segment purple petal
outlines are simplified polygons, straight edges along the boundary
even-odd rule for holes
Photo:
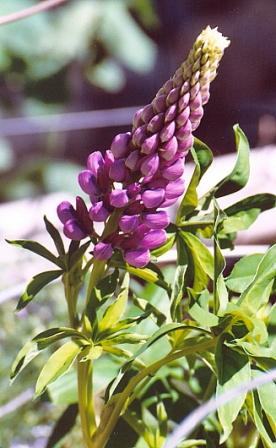
[[[172,104],[167,110],[165,114],[165,122],[171,122],[175,118],[177,111],[177,104]]]
[[[183,158],[179,158],[179,159],[169,166],[165,168],[160,169],[161,172],[163,177],[168,180],[175,180],[182,176],[182,175],[184,172],[184,160]]]
[[[139,150],[135,150],[131,152],[130,153],[127,158],[125,162],[125,165],[132,171],[136,170],[138,167],[140,159],[140,155]]]
[[[110,178],[115,181],[117,182],[121,182],[125,180],[126,174],[125,159],[116,159],[110,168],[109,173]]]
[[[130,233],[134,231],[138,226],[140,222],[140,218],[139,215],[124,215],[120,218],[119,222],[119,226],[122,231],[126,233]]]
[[[160,94],[162,95],[157,95],[152,102],[152,105],[156,113],[164,112],[166,108],[166,95],[164,94]]]
[[[191,111],[193,111],[198,108],[202,106],[202,102],[201,93],[198,92],[198,93],[193,99],[190,103],[190,107]]]
[[[89,215],[92,220],[92,221],[99,222],[104,222],[108,218],[109,214],[108,210],[105,208],[102,201],[100,201],[98,202],[90,208],[89,213]]]
[[[150,249],[150,250],[158,247],[165,243],[165,242],[167,238],[166,232],[162,229],[157,229],[159,230],[151,230],[146,234],[144,236],[139,242],[139,247],[142,248],[146,249]]]
[[[190,97],[190,93],[188,92],[181,96],[178,102],[178,108],[179,112],[181,112],[189,105]]]
[[[186,154],[192,146],[193,144],[193,137],[191,134],[188,139],[178,142],[178,152],[182,154],[186,155]]]
[[[128,197],[132,199],[139,194],[141,190],[141,186],[138,182],[134,182],[134,183],[128,185],[127,187],[127,191]]]
[[[85,171],[80,172],[78,177],[78,181],[80,186],[84,192],[90,195],[94,196],[100,194],[100,193],[95,177],[92,173],[92,172],[88,170],[83,170]]]
[[[167,97],[167,105],[171,105],[175,103],[178,100],[180,92],[180,88],[178,87],[176,87],[171,90]]]
[[[64,225],[65,223],[65,222],[76,217],[76,213],[71,203],[67,201],[64,201],[60,203],[57,208],[57,214],[60,220]]]
[[[88,236],[88,235],[80,225],[77,219],[71,219],[67,221],[66,222],[63,229],[63,230],[66,237],[73,240],[79,241]]]
[[[103,166],[104,162],[103,156],[102,155],[100,151],[95,151],[88,156],[87,165],[88,170],[92,172],[95,177],[97,177],[97,172],[98,174],[99,167]]]
[[[139,249],[137,250],[133,250],[125,251],[124,256],[125,261],[129,264],[133,266],[138,268],[142,268],[146,266],[149,263],[150,259],[150,254],[149,250],[145,249]]]
[[[129,200],[126,190],[113,190],[110,194],[109,199],[110,197],[110,204],[115,207],[117,208],[121,208],[126,206],[128,204]]]
[[[174,134],[175,130],[175,122],[173,121],[164,126],[160,133],[160,138],[161,142],[166,142],[172,138]]]
[[[144,141],[147,137],[147,127],[146,125],[142,125],[136,129],[132,137],[132,141],[135,146],[140,147]]]
[[[152,133],[154,133],[158,132],[162,129],[164,121],[164,113],[159,113],[159,114],[154,116],[150,121],[147,127],[147,130]]]
[[[177,139],[179,140],[183,140],[187,139],[190,135],[192,131],[192,125],[190,120],[186,120],[188,121],[183,126],[179,128],[176,134]]]
[[[173,199],[178,197],[182,195],[185,189],[185,184],[183,179],[178,179],[176,180],[168,183],[168,184],[165,189],[165,193],[166,199]]]
[[[95,245],[93,253],[94,257],[99,260],[105,260],[109,259],[112,255],[113,251],[112,245],[109,243],[100,242]]]
[[[157,150],[159,142],[159,135],[156,133],[149,137],[145,139],[145,140],[142,145],[141,152],[149,155],[150,154],[154,153]]]
[[[109,150],[107,150],[105,151],[104,162],[104,167],[107,175],[111,166],[113,165],[114,161],[114,157],[113,153]]]
[[[143,158],[142,161],[140,169],[141,169],[141,173],[145,176],[151,176],[151,177],[155,174],[158,169],[159,165],[159,158],[157,154],[156,153],[151,155],[150,155]]]
[[[129,153],[129,144],[131,137],[130,132],[126,132],[128,133],[121,133],[115,136],[115,137],[112,142],[111,146],[111,150],[115,158],[119,158],[124,157]]]
[[[135,114],[133,120],[133,125],[134,129],[135,129],[143,124],[142,114],[144,109],[145,108],[140,108]]]
[[[190,109],[191,108],[187,107],[177,116],[176,121],[177,126],[183,126],[186,122],[188,119],[190,115]]]
[[[147,104],[143,109],[141,117],[144,123],[148,123],[154,115],[154,111],[152,106],[151,104]]]
[[[160,208],[165,208],[169,207],[177,202],[178,198],[177,196],[176,198],[170,199],[165,199],[159,207]]]
[[[164,199],[165,197],[165,190],[162,188],[158,188],[154,190],[146,190],[142,195],[142,200],[145,206],[145,207],[149,209],[158,207]]]
[[[174,137],[164,144],[163,144],[161,149],[160,147],[160,156],[164,159],[168,161],[170,161],[175,155],[178,149],[178,142],[175,136]]]
[[[166,211],[157,211],[154,213],[144,213],[142,216],[143,223],[147,225],[147,227],[151,228],[152,229],[162,229],[166,228],[169,224],[170,223],[170,219]]]

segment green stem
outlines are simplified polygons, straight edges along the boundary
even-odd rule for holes
[[[137,385],[148,376],[153,374],[163,366],[175,360],[187,355],[205,351],[214,346],[216,342],[216,338],[201,343],[192,347],[188,347],[173,353],[168,354],[167,356],[147,367],[141,371],[131,379],[126,387],[117,397],[116,401],[112,402],[112,398],[109,405],[107,404],[106,411],[103,416],[97,430],[92,438],[92,443],[91,447],[96,448],[104,448],[119,418],[122,411]],[[108,410],[108,405],[112,409]]]

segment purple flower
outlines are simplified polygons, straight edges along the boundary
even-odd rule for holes
[[[124,253],[124,258],[127,263],[137,268],[142,268],[146,266],[149,263],[150,259],[150,251],[146,249],[138,249],[134,250],[129,250]]]
[[[117,208],[121,208],[126,206],[128,204],[129,200],[127,193],[127,190],[123,189],[124,190],[113,190],[110,194],[110,204],[115,207]]]
[[[93,254],[96,259],[103,260],[107,260],[112,256],[113,250],[112,245],[109,243],[100,242],[96,244],[94,248]]]
[[[153,213],[143,213],[142,218],[143,223],[147,225],[149,228],[154,229],[161,229],[165,228],[169,225],[170,221],[168,214],[164,211],[156,211]]]
[[[98,222],[102,222],[106,221],[109,215],[109,214],[108,210],[104,207],[103,201],[100,201],[98,202],[90,208],[89,213],[89,215],[92,221]]]

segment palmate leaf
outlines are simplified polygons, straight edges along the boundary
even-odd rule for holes
[[[19,352],[12,366],[10,377],[13,381],[21,371],[39,354],[41,350],[45,349],[53,343],[65,338],[70,337],[74,339],[78,339],[85,342],[86,338],[83,334],[72,328],[64,327],[57,327],[42,332],[35,336],[32,340],[27,342]],[[88,339],[86,343],[89,343]]]
[[[72,364],[82,349],[81,345],[76,343],[73,341],[69,341],[63,345],[57,350],[53,353],[46,363],[41,371],[36,384],[35,393],[36,397],[42,394],[46,388],[48,384],[54,381],[65,373],[69,370]]]
[[[200,203],[203,210],[207,210],[209,206],[213,197],[219,198],[220,197],[231,194],[243,188],[247,184],[249,177],[250,168],[249,167],[249,144],[247,139],[245,135],[237,123],[233,128],[234,130],[235,140],[237,151],[237,157],[235,165],[231,172],[208,192],[201,198]]]
[[[59,277],[63,274],[63,270],[56,270],[54,271],[46,271],[39,274],[35,275],[27,286],[25,291],[22,296],[21,296],[17,305],[17,310],[21,310],[26,307],[29,302],[31,302],[38,292],[48,284]]]
[[[215,357],[218,375],[217,388],[216,392],[218,396],[223,393],[239,385],[250,381],[251,377],[250,364],[248,356],[241,354],[225,345],[222,336],[218,341]],[[219,408],[218,413],[219,420],[222,426],[223,432],[220,439],[220,444],[226,441],[232,430],[232,425],[237,417],[246,397],[246,392],[245,392]]]
[[[190,182],[185,194],[180,205],[177,213],[176,222],[177,225],[181,225],[182,222],[187,214],[189,214],[197,207],[198,203],[197,187],[202,177],[213,161],[213,157],[212,152],[206,144],[195,138],[193,147],[191,151],[195,164],[195,168]]]

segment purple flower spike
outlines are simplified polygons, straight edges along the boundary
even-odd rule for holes
[[[173,199],[178,197],[182,195],[185,189],[185,185],[184,180],[180,178],[181,179],[174,180],[176,181],[169,182],[165,189],[165,193],[166,199]]]
[[[156,230],[151,230],[143,236],[143,238],[139,241],[139,245],[141,248],[150,249],[150,250],[158,247],[165,243],[166,239],[167,239],[166,234],[166,233],[163,229],[160,229]]]
[[[161,204],[165,197],[165,190],[162,188],[158,188],[154,190],[146,190],[142,195],[142,200],[146,208],[150,209],[152,208],[156,208]]]
[[[141,125],[143,126],[138,127],[135,131],[132,138],[132,141],[134,145],[140,147],[146,138],[147,137],[147,133],[146,130],[147,126],[145,125]]]
[[[124,254],[124,258],[127,263],[133,266],[138,268],[142,268],[146,266],[149,263],[150,259],[150,254],[149,250],[145,249],[139,249],[137,250],[130,250],[125,252]]]
[[[99,222],[104,222],[108,218],[109,214],[108,210],[105,208],[102,201],[101,201],[99,202],[98,202],[90,208],[89,213],[89,215],[92,221]]]
[[[134,231],[138,226],[140,222],[140,218],[139,215],[124,215],[120,218],[119,222],[119,226],[122,231],[126,233],[130,233]]]
[[[162,175],[165,179],[170,180],[175,180],[179,178],[184,172],[184,160],[186,159],[180,158],[179,159],[169,166],[163,169],[162,170]]]
[[[97,172],[98,174],[99,167],[103,166],[104,162],[103,156],[102,155],[100,151],[95,151],[89,155],[87,162],[87,167],[89,171],[91,171],[94,176],[97,177]]]
[[[111,150],[115,158],[119,158],[124,157],[129,153],[129,145],[128,147],[131,137],[129,132],[126,133],[121,133],[116,136],[113,140],[111,146]]]
[[[96,180],[94,176],[91,171],[87,170],[84,170],[79,174],[78,178],[79,184],[83,191],[88,194],[94,196],[100,193],[99,189],[96,183]]]
[[[164,127],[160,133],[160,138],[162,142],[166,142],[170,140],[174,135],[175,131],[175,122],[173,121],[164,126]]]
[[[69,220],[75,218],[75,211],[71,203],[67,201],[64,201],[60,203],[57,208],[57,214],[61,222],[64,224]]]
[[[93,253],[95,258],[99,260],[106,260],[110,258],[111,258],[113,252],[112,245],[109,243],[100,242],[95,245]]]
[[[188,137],[189,138],[178,143],[178,152],[184,155],[186,155],[186,154],[192,146],[193,144],[193,136],[191,135]]]
[[[63,229],[63,230],[66,237],[71,239],[74,240],[79,241],[88,236],[88,235],[80,225],[77,219],[71,219],[67,221],[66,222]]]
[[[109,173],[110,178],[115,181],[117,182],[121,182],[125,180],[126,174],[125,160],[123,159],[116,159],[110,168]]]
[[[154,229],[163,229],[167,227],[169,225],[170,221],[169,217],[166,211],[157,211],[153,213],[144,213],[142,216],[143,223],[147,225],[149,228]]]
[[[110,204],[113,206],[117,208],[121,208],[126,206],[128,204],[129,200],[126,190],[113,190],[110,194]]]
[[[146,157],[142,159],[141,168],[141,172],[144,176],[151,177],[155,174],[158,169],[159,165],[159,158],[157,154],[153,154],[153,155],[146,156]]]

